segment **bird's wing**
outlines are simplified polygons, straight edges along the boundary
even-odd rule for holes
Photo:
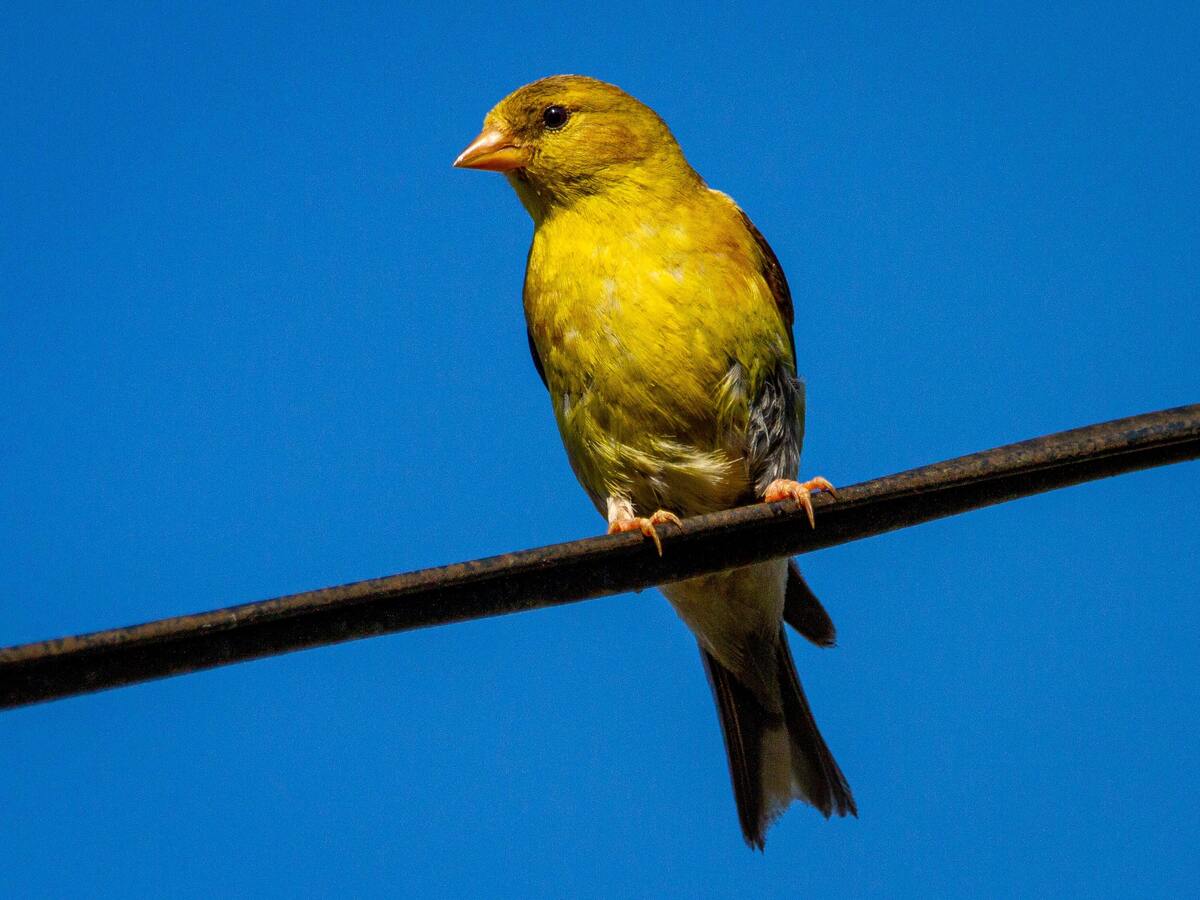
[[[804,637],[819,647],[832,647],[836,645],[836,629],[830,616],[813,592],[803,577],[795,560],[790,560],[783,615],[785,621]]]
[[[747,439],[747,452],[757,497],[776,478],[794,478],[798,469],[804,431],[805,405],[804,386],[797,376],[796,346],[793,332],[794,310],[789,285],[779,261],[766,239],[742,209],[726,197],[758,250],[758,273],[771,295],[787,335],[791,358],[778,363],[753,390]]]
[[[738,213],[742,222],[757,246],[761,256],[760,273],[770,290],[787,331],[792,354],[793,365],[796,363],[795,344],[793,332],[794,312],[792,298],[786,277],[778,259],[767,241],[743,210],[738,207]]]

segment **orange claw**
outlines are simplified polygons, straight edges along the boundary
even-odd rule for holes
[[[622,518],[612,522],[608,528],[608,534],[614,534],[638,531],[653,541],[660,557],[663,555],[662,543],[655,526],[666,523],[670,523],[678,526],[682,524],[677,515],[665,510],[658,510],[648,518],[642,517],[634,517]]]
[[[787,499],[792,499],[796,501],[797,505],[805,510],[811,527],[815,527],[814,511],[809,492],[816,490],[823,490],[836,499],[837,493],[833,485],[825,478],[819,476],[802,483],[787,479],[778,479],[770,483],[765,490],[763,496],[764,502],[775,502]]]

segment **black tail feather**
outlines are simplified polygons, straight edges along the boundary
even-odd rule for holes
[[[780,683],[785,717],[793,750],[793,769],[798,773],[809,773],[809,783],[805,785],[806,800],[828,817],[834,814],[839,816],[852,815],[857,816],[857,808],[848,784],[820,732],[798,677],[786,638],[786,632],[781,628],[777,652]],[[796,765],[802,759],[803,765]]]
[[[762,739],[768,727],[779,722],[780,718],[767,712],[748,689],[743,685],[709,653],[701,647],[700,653],[713,692],[725,745],[737,812],[745,840],[753,848],[761,850],[765,847],[765,832],[769,817],[762,788],[763,764]]]
[[[752,692],[702,647],[701,656],[712,687],[727,752],[730,773],[740,824],[747,844],[762,851],[765,845],[765,833],[772,820],[795,796],[813,805],[825,815],[857,815],[856,807],[848,785],[819,731],[799,682],[782,627],[776,648],[778,677],[782,701],[782,715],[769,711]],[[764,752],[768,732],[785,726],[789,738],[791,779],[798,789],[785,796],[768,797],[764,788],[765,766],[782,764],[768,758]]]

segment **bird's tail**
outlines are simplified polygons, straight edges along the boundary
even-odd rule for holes
[[[858,815],[849,786],[819,731],[797,675],[782,626],[776,644],[776,667],[783,713],[768,711],[757,697],[702,647],[700,652],[715,698],[726,747],[736,804],[745,841],[753,848],[763,849],[766,829],[793,799],[802,799],[826,815]]]

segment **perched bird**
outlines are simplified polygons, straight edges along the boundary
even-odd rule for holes
[[[667,125],[653,110],[613,85],[579,75],[548,77],[515,90],[486,115],[483,132],[456,158],[454,166],[504,172],[535,224],[524,285],[524,307],[533,362],[548,390],[561,436],[576,476],[614,532],[641,531],[663,552],[657,525],[750,502],[791,499],[813,511],[809,491],[834,489],[823,477],[797,483],[805,410],[803,384],[797,379],[792,302],[783,270],[763,236],[728,195],[709,188],[688,163]],[[748,844],[762,850],[768,825],[796,798],[828,815],[857,813],[850,789],[818,729],[798,679],[783,628],[784,617],[818,646],[834,644],[834,626],[792,562],[777,560],[663,586],[662,591],[697,639],[718,709],[742,831]]]

